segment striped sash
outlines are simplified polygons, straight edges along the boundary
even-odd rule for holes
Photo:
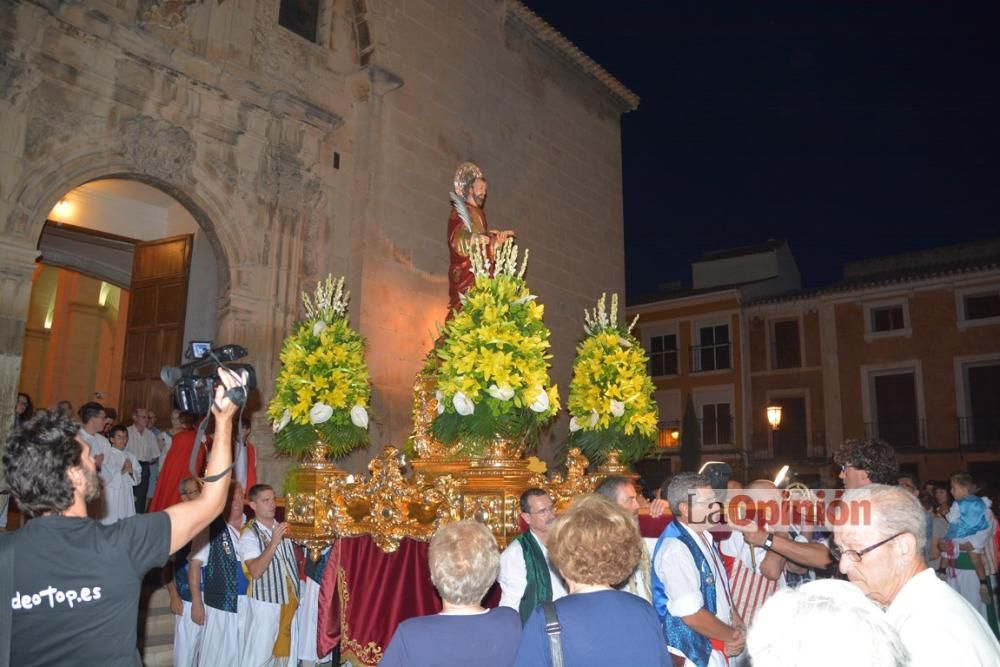
[[[777,590],[778,582],[769,580],[743,564],[741,560],[737,558],[733,562],[730,574],[730,580],[734,606],[748,628],[753,621],[755,613],[771,595]]]
[[[290,601],[289,594],[298,597],[298,581],[296,560],[291,541],[283,538],[278,546],[268,567],[259,579],[252,582],[248,594],[251,598],[262,601],[280,604],[286,604]],[[253,531],[259,543],[262,554],[270,540],[271,533],[261,526],[255,520],[251,520],[244,529]],[[286,579],[293,585],[285,585]]]

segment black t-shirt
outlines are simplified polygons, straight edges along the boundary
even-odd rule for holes
[[[136,645],[138,608],[142,578],[151,569],[167,561],[170,543],[170,518],[164,511],[131,517],[107,526],[90,519],[47,515],[32,520],[14,536],[14,584],[11,665],[22,667],[49,665],[99,665],[103,667],[142,666]]]

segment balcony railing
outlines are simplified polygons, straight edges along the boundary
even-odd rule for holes
[[[680,420],[667,420],[658,422],[657,448],[674,449],[679,448],[680,438]]]
[[[695,346],[690,346],[691,358],[691,366],[692,372],[699,372],[726,369],[731,368],[731,343],[727,342],[709,345]]]
[[[959,443],[961,448],[970,449],[995,449],[1000,448],[1000,415],[984,415],[958,418],[959,436]]]
[[[926,419],[913,419],[911,420],[888,420],[864,423],[867,437],[880,439],[897,449],[918,449],[927,447]]]

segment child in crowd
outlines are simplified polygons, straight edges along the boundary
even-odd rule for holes
[[[141,468],[135,455],[125,450],[128,440],[128,430],[122,425],[117,425],[109,429],[111,448],[106,454],[100,472],[100,477],[103,483],[104,504],[105,512],[101,520],[102,524],[109,525],[135,514],[133,495],[133,487],[141,481]]]
[[[943,551],[949,561],[947,566],[951,568],[963,544],[969,544],[971,548],[969,555],[980,582],[986,581],[985,563],[983,555],[987,542],[993,535],[986,515],[990,510],[986,500],[975,495],[978,489],[972,477],[966,473],[957,473],[951,476],[951,494],[955,500],[946,516],[950,527],[945,535]],[[982,589],[986,586],[983,582]]]

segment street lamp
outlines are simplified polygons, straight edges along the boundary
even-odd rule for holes
[[[779,405],[771,405],[766,408],[767,419],[772,429],[773,430],[777,430],[781,424],[782,416],[782,407]]]

